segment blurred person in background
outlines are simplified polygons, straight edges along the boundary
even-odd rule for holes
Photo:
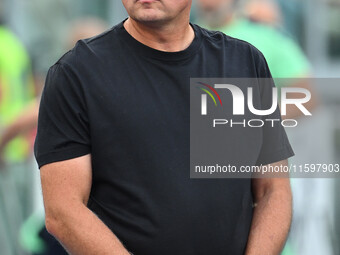
[[[310,138],[315,136],[315,130],[322,130],[327,133],[328,128],[322,125],[328,121],[323,121],[319,106],[318,96],[312,85],[311,68],[306,57],[296,42],[281,30],[282,15],[279,7],[275,1],[265,0],[251,0],[247,1],[229,0],[197,0],[200,13],[199,22],[209,28],[221,31],[230,36],[242,39],[252,44],[260,50],[266,58],[277,87],[289,86],[306,88],[312,93],[312,100],[304,106],[313,113],[313,119],[303,118],[295,107],[287,107],[287,115],[282,117],[288,119],[294,119],[299,118],[299,127],[287,130],[296,154],[294,158],[290,159],[290,163],[298,165],[313,162],[331,162],[331,159],[322,157],[317,150],[309,150],[305,148],[330,148],[331,142],[326,139],[319,140]],[[316,254],[332,255],[331,231],[329,227],[332,223],[331,217],[332,189],[326,186],[331,186],[322,180],[316,179],[300,179],[291,179],[293,196],[293,221],[289,238],[283,254],[307,255]],[[291,97],[298,97],[299,95],[290,94]]]
[[[44,221],[43,204],[41,194],[41,190],[39,173],[38,171],[36,176],[39,180],[35,182],[34,192],[36,201],[32,204],[35,204],[33,212],[24,223],[21,228],[20,241],[22,247],[27,251],[33,254],[48,255],[56,254],[55,255],[67,254],[54,237],[47,232],[44,226]],[[0,137],[0,154],[2,154],[4,149],[11,141],[24,134],[30,131],[34,131],[37,125],[40,96],[37,99],[32,101],[26,108],[21,110],[17,115],[4,129]],[[72,22],[65,38],[65,49],[71,49],[76,43],[79,40],[91,37],[101,33],[107,28],[107,24],[98,18],[92,17],[82,17]]]
[[[16,137],[10,141],[3,142],[3,138],[1,135],[18,116],[22,110],[29,105],[34,98],[35,94],[35,90],[31,68],[30,59],[23,45],[20,41],[4,24],[0,24],[0,247],[2,254],[20,254],[18,235],[21,223],[31,210],[31,198],[28,191],[30,184],[30,180],[27,174],[27,162],[31,155],[34,133],[26,133]]]
[[[290,38],[276,30],[273,26],[277,25],[280,20],[280,15],[278,7],[271,1],[266,9],[262,7],[268,5],[263,2],[269,0],[260,0],[244,1],[241,3],[246,4],[247,9],[242,9],[242,6],[238,6],[240,0],[198,0],[199,19],[198,22],[206,27],[223,32],[228,35],[249,42],[259,49],[265,56],[272,74],[273,78],[302,78],[309,77],[311,72],[309,63],[299,46]],[[252,16],[249,18],[241,14],[245,12]],[[310,89],[309,84],[305,84],[306,88]],[[258,9],[263,11],[257,14]]]
[[[278,5],[274,1],[268,0],[250,0],[245,3],[244,11],[244,15],[250,20],[256,23],[263,23],[263,24],[275,27],[280,27],[282,23],[282,17],[281,12]]]
[[[24,47],[12,32],[4,26],[0,26],[0,75],[0,127],[3,131],[15,119],[26,106],[34,100],[35,94],[35,90],[29,57]],[[23,161],[29,155],[30,147],[25,137],[17,137],[4,145],[2,142],[1,151],[1,156],[3,163],[14,163]]]

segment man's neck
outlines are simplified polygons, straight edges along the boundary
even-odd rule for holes
[[[162,26],[157,26],[157,27],[140,23],[140,22],[134,20],[129,17],[124,23],[124,26],[127,32],[133,37],[140,42],[148,46],[157,50],[170,52],[174,52],[181,51],[187,48],[191,43],[194,40],[195,34],[192,27],[190,26],[189,22],[182,22],[182,24],[169,24]]]

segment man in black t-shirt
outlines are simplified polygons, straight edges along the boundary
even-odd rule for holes
[[[40,168],[48,231],[56,237],[70,254],[105,254],[172,255],[279,254],[289,229],[291,218],[291,197],[289,179],[190,179],[189,163],[190,147],[190,128],[189,93],[190,77],[219,77],[270,78],[270,72],[262,54],[250,44],[227,36],[222,33],[209,31],[189,22],[191,0],[122,0],[130,17],[96,37],[80,41],[50,68],[41,100],[37,138],[35,144],[35,155]],[[253,159],[253,164],[287,165],[287,160],[293,153],[282,126],[253,139],[254,149],[249,150],[245,144],[233,148],[237,157]],[[262,96],[254,99],[260,105],[269,105],[271,87],[259,88]],[[277,110],[273,117],[280,118],[280,114]],[[230,144],[241,139],[234,137]]]

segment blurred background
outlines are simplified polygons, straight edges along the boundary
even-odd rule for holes
[[[127,15],[120,0],[98,0],[94,1],[76,0],[0,0],[0,255],[37,254],[59,254],[56,241],[44,230],[44,212],[41,194],[39,171],[34,159],[32,150],[34,141],[40,95],[43,88],[45,76],[48,70],[65,52],[73,47],[77,40],[93,36],[102,32],[123,20]],[[219,30],[227,34],[250,42],[262,51],[266,58],[277,86],[299,86],[311,89],[313,101],[308,106],[313,113],[313,118],[307,119],[296,115],[293,109],[287,114],[299,119],[299,127],[287,131],[296,154],[290,163],[300,164],[309,163],[340,163],[340,83],[340,32],[340,0],[194,0],[191,18],[192,22],[213,30]],[[340,255],[340,180],[335,178],[300,178],[291,180],[294,198],[294,212],[292,228],[283,255]]]

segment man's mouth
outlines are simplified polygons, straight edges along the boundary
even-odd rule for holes
[[[137,2],[139,2],[143,4],[150,4],[159,0],[137,0]]]

